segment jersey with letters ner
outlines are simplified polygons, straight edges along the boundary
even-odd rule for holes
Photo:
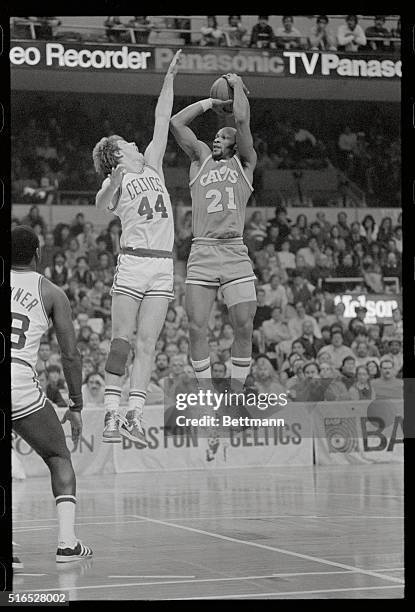
[[[242,236],[244,230],[246,205],[252,193],[253,188],[245,173],[240,160],[236,155],[229,159],[223,159],[215,161],[210,154],[204,161],[198,173],[189,184],[192,198],[192,218],[193,234],[195,238],[217,238],[222,239]]]
[[[172,251],[174,239],[174,223],[171,202],[164,182],[156,170],[146,164],[141,172],[128,172],[124,175],[115,206],[109,209],[120,218],[122,229],[120,244],[121,248],[139,248]]]
[[[38,357],[38,352],[42,336],[49,330],[49,320],[43,302],[41,292],[42,275],[32,271],[21,271],[11,270],[10,282],[11,286],[11,313],[12,317],[11,332],[11,357],[21,359],[35,368]]]

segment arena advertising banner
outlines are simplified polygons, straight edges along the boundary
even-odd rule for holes
[[[375,324],[379,323],[388,324],[393,322],[392,313],[395,308],[401,308],[402,299],[401,295],[381,294],[359,294],[351,293],[337,294],[334,299],[335,305],[341,302],[345,305],[344,319],[351,319],[356,317],[355,307],[366,307],[367,311],[364,321],[365,324]]]
[[[81,439],[75,448],[70,436],[69,427],[65,425],[66,441],[71,453],[75,472],[79,475],[185,469],[210,469],[231,467],[276,466],[295,466],[312,465],[313,459],[312,421],[309,413],[305,406],[298,404],[279,411],[278,416],[284,419],[284,426],[276,428],[253,428],[226,438],[198,436],[197,430],[179,432],[170,436],[164,436],[164,410],[162,406],[150,406],[145,409],[146,430],[150,448],[143,450],[137,448],[128,438],[117,444],[104,444],[101,439],[103,426],[103,409],[85,407],[82,414],[84,426]],[[20,461],[25,476],[47,476],[49,472],[44,463],[22,439],[17,437],[13,444],[15,455],[15,468],[17,473]],[[63,416],[64,409],[57,409],[58,415]]]
[[[256,75],[278,77],[324,78],[349,79],[399,80],[401,76],[401,60],[394,56],[382,55],[382,57],[362,53],[349,55],[337,52],[273,51],[249,49],[233,49],[229,48],[211,49],[191,47],[183,49],[179,73],[208,74],[215,74],[227,72],[236,72],[242,75]],[[12,68],[32,68],[56,70],[141,73],[146,72],[165,72],[170,64],[176,49],[168,47],[139,47],[130,45],[96,44],[64,42],[12,41],[10,52],[10,63]]]
[[[387,463],[403,463],[403,400],[380,400],[353,402],[326,402],[316,404],[312,411],[316,465],[333,465]]]

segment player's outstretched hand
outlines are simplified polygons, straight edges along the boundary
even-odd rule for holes
[[[127,173],[127,169],[122,164],[118,164],[116,167],[112,169],[110,177],[111,184],[114,188],[118,188],[121,184],[124,175]]]
[[[237,83],[241,83],[245,94],[249,94],[250,93],[248,89],[244,83],[243,82],[242,78],[238,75],[234,73],[228,73],[223,75],[222,75],[228,82],[231,87],[234,88],[234,87]]]
[[[76,444],[82,433],[82,426],[83,428],[81,413],[79,412],[72,411],[69,409],[65,412],[60,424],[64,424],[67,421],[69,421],[71,426],[72,441]]]
[[[178,69],[178,62],[182,52],[182,49],[179,49],[175,54],[173,58],[167,71],[167,75],[170,75],[174,77],[177,73]]]

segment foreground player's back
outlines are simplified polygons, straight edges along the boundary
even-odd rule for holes
[[[12,317],[11,340],[11,353],[12,359],[20,359],[35,368],[41,338],[47,332],[49,325],[49,319],[44,306],[42,295],[42,275],[34,271],[28,270],[21,271],[11,270],[10,282],[11,286],[11,309]]]
[[[252,186],[245,173],[240,160],[236,154],[232,157],[215,161],[210,154],[204,161],[198,173],[190,183],[192,202],[193,233],[195,237],[222,238],[242,237],[245,219],[245,209],[253,190]]]
[[[122,228],[121,247],[155,249],[172,251],[174,239],[174,226],[171,201],[162,177],[152,166],[145,164],[141,172],[126,172],[123,177],[119,197],[112,210],[121,220]]]

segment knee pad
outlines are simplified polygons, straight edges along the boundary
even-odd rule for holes
[[[130,349],[130,345],[128,341],[124,339],[120,338],[114,338],[111,343],[110,349],[105,367],[106,372],[120,376],[124,376],[127,361]]]

